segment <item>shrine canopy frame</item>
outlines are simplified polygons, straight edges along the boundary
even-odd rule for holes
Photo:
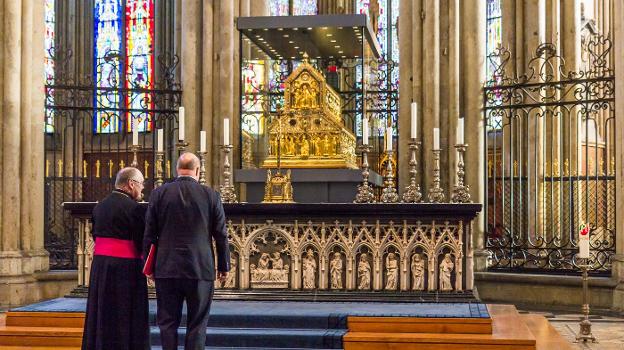
[[[237,28],[242,36],[250,40],[267,55],[273,60],[288,59],[302,59],[304,52],[311,58],[360,58],[367,54],[369,49],[371,58],[376,59],[380,57],[381,49],[366,15],[360,14],[352,15],[319,15],[297,16],[273,16],[239,17],[237,21]],[[363,38],[362,45],[353,45],[359,42],[358,33],[361,33]],[[261,59],[260,54],[250,57],[254,59]]]
[[[239,54],[240,130],[240,143],[242,147],[239,168],[259,168],[267,154],[266,127],[284,105],[284,81],[307,56],[311,65],[324,75],[328,83],[341,97],[341,112],[344,126],[358,138],[357,143],[361,143],[361,126],[356,122],[370,113],[369,109],[375,104],[367,92],[377,90],[371,83],[378,74],[377,67],[382,51],[367,16],[363,14],[343,15],[273,16],[240,17],[236,20],[239,33]],[[369,158],[373,171],[378,171],[376,158],[382,149],[380,138],[374,137],[369,142],[373,148]]]

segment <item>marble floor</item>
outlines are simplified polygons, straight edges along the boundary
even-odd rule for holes
[[[609,316],[591,315],[590,320],[592,323],[592,333],[597,339],[598,343],[574,343],[576,335],[579,330],[579,321],[581,318],[581,314],[544,312],[538,312],[532,311],[528,313],[541,315],[548,319],[551,325],[567,340],[572,344],[574,349],[619,350],[624,350],[624,316],[617,317]],[[526,313],[522,310],[521,313]]]

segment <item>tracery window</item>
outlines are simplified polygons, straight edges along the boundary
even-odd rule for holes
[[[270,0],[269,4],[270,12],[270,16],[307,15],[315,15],[318,13],[317,4],[317,0]]]
[[[486,30],[487,31],[486,42],[486,55],[488,55],[494,51],[502,42],[502,23],[501,0],[487,0]],[[493,62],[487,60],[486,67],[486,75],[489,80],[496,77],[492,76],[494,71]]]
[[[356,12],[360,14],[366,14],[369,19],[377,11],[378,17],[376,32],[377,40],[381,48],[381,58],[377,68],[377,71],[372,78],[372,86],[378,91],[385,91],[387,94],[381,94],[381,103],[388,103],[391,94],[395,94],[398,102],[399,72],[399,53],[398,32],[399,0],[378,0],[376,3],[369,0],[357,0],[356,5]],[[380,120],[377,126],[379,135],[383,135],[386,125],[393,125],[395,137],[399,131],[396,128],[398,120],[398,108],[390,108],[394,110],[390,112],[391,120],[387,121],[387,115],[378,115],[375,119]],[[361,136],[361,126],[362,118],[359,114],[356,118],[356,129]],[[357,81],[359,81],[361,72],[357,71]]]
[[[94,76],[98,89],[95,96],[94,133],[118,133],[122,127],[121,119],[126,119],[125,130],[131,131],[133,118],[136,119],[139,131],[150,131],[152,127],[152,116],[142,110],[154,107],[150,93],[135,91],[153,88],[154,66],[153,44],[154,40],[154,0],[94,0]],[[124,100],[120,91],[121,87],[129,90]],[[121,110],[128,115],[123,116]]]
[[[45,47],[44,60],[44,65],[45,85],[53,85],[55,77],[55,67],[53,58],[55,46],[55,36],[56,32],[55,27],[56,20],[55,7],[55,0],[45,0],[45,12],[44,16],[45,20],[45,32],[44,43]],[[54,132],[54,113],[52,109],[46,108],[45,115],[45,124],[44,129],[46,133],[50,133]],[[47,98],[45,103],[50,106],[54,104],[54,97],[53,90],[46,94]]]

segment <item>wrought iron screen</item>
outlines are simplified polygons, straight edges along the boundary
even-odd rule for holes
[[[50,53],[54,62],[55,78],[45,82],[47,124],[45,142],[45,248],[50,252],[50,269],[75,269],[77,265],[75,253],[76,247],[77,228],[71,218],[65,214],[60,203],[74,201],[99,201],[112,190],[116,173],[120,168],[131,165],[134,156],[130,150],[133,135],[128,129],[128,116],[140,114],[147,117],[153,131],[141,132],[139,136],[140,149],[137,153],[138,167],[143,173],[146,181],[144,193],[147,198],[154,185],[156,136],[156,129],[163,128],[165,135],[165,154],[163,168],[165,179],[172,178],[173,141],[181,95],[180,85],[174,74],[179,61],[177,55],[161,54],[157,59],[156,74],[159,78],[149,90],[133,84],[119,83],[115,74],[108,75],[100,81],[94,81],[93,75],[80,76],[71,68],[74,64],[71,50],[63,51],[56,49]],[[113,133],[96,132],[95,123],[103,121],[100,115],[105,119],[118,121],[121,131]],[[113,65],[127,67],[124,56],[116,52],[109,52],[102,63],[108,69]],[[112,67],[114,71],[120,67]]]
[[[565,62],[553,44],[542,44],[536,50],[533,58],[529,60],[524,74],[512,76],[514,61],[510,52],[500,46],[487,57],[493,75],[484,88],[484,116],[486,123],[485,147],[486,167],[487,220],[486,247],[491,253],[490,269],[550,273],[574,273],[578,267],[577,255],[578,227],[583,221],[591,224],[591,254],[590,263],[595,273],[610,274],[612,256],[615,252],[615,147],[614,72],[610,65],[612,42],[606,37],[593,33],[582,36],[582,61],[578,71],[566,71]]]

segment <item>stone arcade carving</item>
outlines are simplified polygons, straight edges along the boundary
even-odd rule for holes
[[[412,276],[412,290],[424,290],[425,266],[425,261],[421,258],[421,254],[417,253],[412,256],[411,268]]]

